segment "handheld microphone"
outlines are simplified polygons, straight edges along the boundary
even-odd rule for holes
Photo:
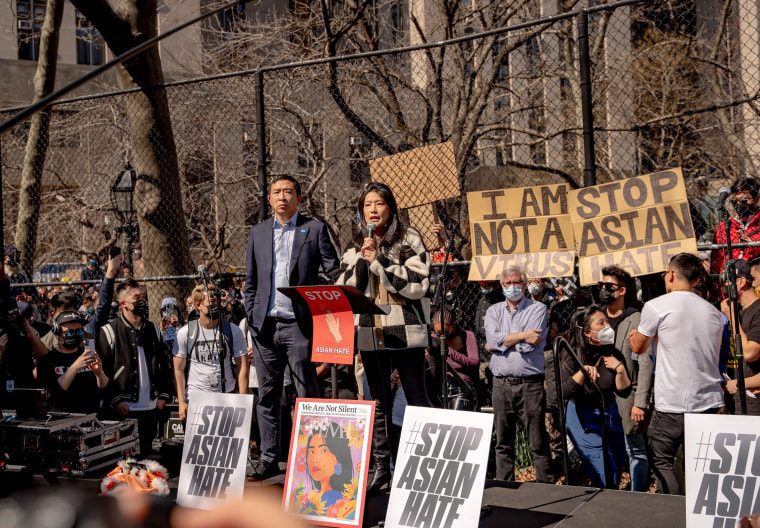
[[[368,238],[373,238],[375,230],[376,230],[376,224],[373,222],[368,222],[367,224],[368,234]]]
[[[722,187],[719,191],[718,206],[719,209],[725,209],[725,202],[732,193],[730,188],[726,187]]]
[[[208,279],[207,268],[204,264],[200,264],[197,268],[198,274],[199,274],[201,279],[205,281],[206,280]]]

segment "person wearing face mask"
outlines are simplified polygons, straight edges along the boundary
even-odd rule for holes
[[[159,414],[171,397],[173,387],[170,368],[158,326],[147,319],[148,313],[147,293],[136,281],[129,279],[118,286],[116,293],[120,308],[119,316],[101,328],[96,343],[96,349],[102,360],[104,372],[114,384],[109,400],[105,402],[117,419],[137,418],[140,434],[140,449],[143,457],[152,453],[152,443],[157,433]]]
[[[209,290],[203,285],[197,285],[191,294],[200,317],[184,326],[178,331],[172,352],[180,418],[186,421],[189,401],[205,392],[234,392],[237,383],[239,394],[248,394],[248,365],[247,348],[244,334],[239,327],[220,317],[220,307],[217,288],[213,285],[209,285]]]
[[[89,254],[87,263],[85,268],[82,270],[80,278],[82,280],[101,280],[104,276],[104,272],[99,266],[96,254]]]
[[[611,483],[615,490],[619,482],[625,459],[625,445],[623,428],[616,402],[616,396],[626,398],[631,391],[631,383],[622,353],[615,347],[615,331],[610,325],[602,308],[595,304],[575,313],[571,321],[570,346],[574,349],[582,364],[578,364],[575,358],[565,350],[562,354],[560,369],[563,398],[568,400],[566,410],[567,432],[578,451],[587,475],[595,487],[606,487],[607,482],[602,449],[602,425],[600,408],[604,409],[605,425],[607,429],[608,457],[612,474]]]
[[[730,240],[734,243],[760,241],[760,210],[758,206],[758,196],[760,196],[760,184],[755,178],[739,178],[731,187],[731,196],[729,200],[736,214],[730,218],[729,226]],[[727,250],[713,250],[711,256],[711,274],[722,274]],[[752,248],[732,248],[731,259],[743,259],[748,261],[760,255],[760,247]],[[726,241],[725,225],[722,221],[718,224],[715,234],[714,243],[724,245]]]
[[[610,266],[602,269],[599,298],[611,327],[615,332],[615,348],[621,352],[632,383],[632,389],[626,397],[615,395],[625,435],[625,445],[629,460],[632,491],[646,492],[649,488],[648,472],[648,462],[645,437],[647,418],[650,414],[650,404],[653,386],[653,364],[651,350],[641,356],[632,352],[628,339],[629,332],[638,327],[640,320],[640,310],[631,304],[635,302],[634,283],[629,273],[618,266]]]
[[[736,261],[736,283],[739,303],[741,308],[739,329],[742,340],[743,366],[746,390],[757,390],[753,377],[760,374],[760,301],[755,290],[755,285],[760,286],[760,258],[756,258],[748,263],[742,260]],[[726,389],[733,399],[735,410],[740,409],[739,393],[736,378],[726,381]],[[760,399],[747,396],[746,401],[747,415],[760,415]],[[727,298],[721,303],[721,311],[730,320],[732,316],[732,308]]]
[[[64,311],[56,317],[53,331],[58,341],[58,346],[39,360],[37,364],[38,379],[45,389],[47,397],[49,411],[84,413],[100,413],[100,401],[106,397],[110,379],[105,375],[100,357],[94,350],[92,336],[84,328],[87,322],[79,313],[72,311]]]
[[[558,296],[556,291],[547,287],[547,282],[545,278],[529,278],[527,285],[527,292],[531,299],[544,303],[549,311],[550,311],[557,302]]]
[[[493,375],[492,396],[495,420],[496,442],[495,451],[496,465],[495,478],[499,480],[514,480],[515,441],[517,420],[521,419],[528,434],[538,482],[553,483],[549,445],[545,422],[546,397],[544,389],[545,371],[544,351],[547,334],[547,309],[544,304],[527,298],[524,293],[526,282],[522,268],[510,265],[502,272],[500,281],[506,300],[489,308],[485,317],[485,329],[488,347],[492,354],[490,368]]]

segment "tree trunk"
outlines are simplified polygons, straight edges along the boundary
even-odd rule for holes
[[[32,117],[27,141],[19,195],[19,206],[14,243],[17,249],[19,258],[19,266],[31,274],[34,266],[37,232],[41,202],[40,195],[43,169],[47,152],[49,123],[51,108],[49,107]],[[39,56],[34,81],[34,103],[54,92],[60,29],[64,8],[64,0],[48,0],[41,34]]]
[[[189,251],[186,223],[181,194],[181,187],[176,148],[166,92],[163,88],[147,88],[164,82],[158,47],[154,46],[117,67],[117,78],[121,89],[142,88],[123,97],[129,124],[134,168],[138,176],[134,200],[138,216],[145,276],[152,276],[192,274],[193,268]],[[73,4],[88,18],[99,31],[114,54],[118,55],[157,35],[157,15],[156,0],[120,0],[112,7],[107,0],[71,0]],[[154,307],[153,316],[160,316],[157,309],[163,295],[182,299],[192,286],[187,280],[149,287],[149,303]]]

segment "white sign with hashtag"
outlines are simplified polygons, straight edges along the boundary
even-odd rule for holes
[[[684,456],[686,495],[686,524],[688,528],[704,527],[709,528],[733,527],[743,515],[760,512],[760,417],[705,414],[686,414],[685,419],[685,445]]]
[[[252,395],[213,393],[204,393],[202,398],[191,399],[189,404],[177,498],[177,503],[182,506],[206,509],[216,508],[227,499],[242,499],[245,484],[253,403]]]
[[[477,526],[479,518],[486,474],[493,419],[491,414],[416,407],[410,406],[406,408],[389,504],[385,524],[388,528],[430,526],[446,528]]]

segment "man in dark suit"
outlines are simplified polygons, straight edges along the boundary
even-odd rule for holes
[[[287,175],[276,178],[270,188],[269,202],[274,210],[274,216],[252,227],[248,241],[246,281],[244,292],[246,313],[250,332],[254,339],[253,358],[259,382],[259,397],[257,411],[261,434],[260,459],[254,470],[254,477],[267,478],[278,473],[279,449],[280,403],[286,366],[290,369],[292,380],[300,397],[318,398],[320,393],[314,368],[310,360],[312,329],[312,318],[307,308],[291,302],[289,298],[277,291],[277,287],[317,285],[320,265],[330,278],[338,270],[339,258],[329,238],[326,226],[320,222],[298,214],[297,209],[302,199],[300,186],[296,179]]]

